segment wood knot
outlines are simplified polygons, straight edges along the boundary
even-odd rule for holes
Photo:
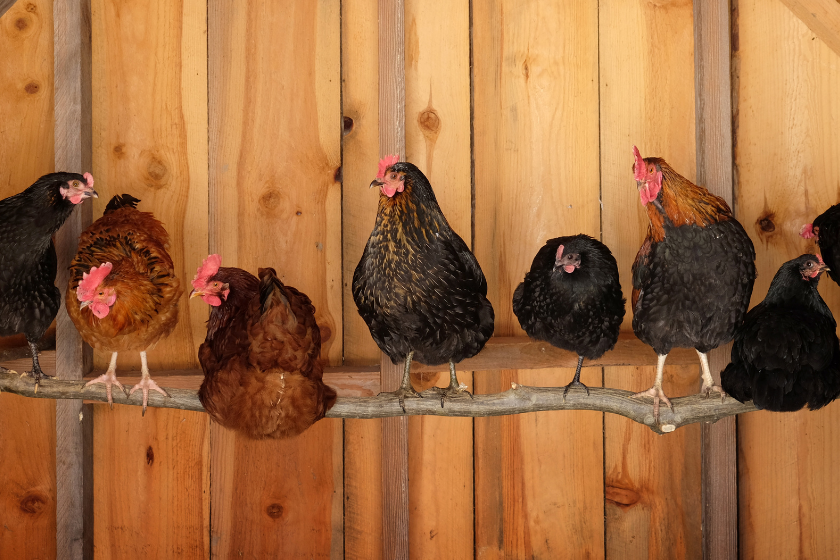
[[[341,183],[343,178],[342,171],[342,167],[338,166],[335,170],[334,174],[333,179],[335,183]]]
[[[27,84],[24,88],[25,92],[31,95],[34,94],[38,93],[40,89],[40,85],[37,82],[33,81]]]
[[[37,6],[33,3],[29,2],[31,3],[27,3],[26,8],[25,6],[26,11],[32,13],[36,13],[37,11]]]
[[[44,508],[47,502],[47,498],[42,494],[36,491],[32,491],[23,496],[19,503],[20,510],[27,514],[35,515],[41,512]]]
[[[775,221],[775,214],[769,210],[765,210],[755,222],[755,230],[760,239],[767,242],[770,237],[777,235]]]
[[[760,229],[765,232],[771,232],[775,231],[775,225],[770,217],[762,217],[758,222]]]
[[[639,493],[632,489],[606,485],[605,495],[605,499],[624,509],[628,509],[638,503],[641,497]]]
[[[330,327],[326,325],[319,325],[319,330],[322,343],[327,342],[332,336],[332,332]]]
[[[147,465],[151,466],[153,464],[154,460],[154,452],[152,446],[149,446],[146,451],[146,459]]]
[[[125,152],[125,144],[123,143],[119,143],[114,146],[113,151],[116,157],[121,158],[125,157],[126,153]]]
[[[282,206],[284,197],[283,193],[277,189],[272,187],[266,190],[259,198],[259,204],[262,209],[271,213],[276,211]]]
[[[23,31],[29,27],[30,23],[28,18],[24,17],[20,17],[15,21],[14,25],[19,31]]]
[[[148,151],[144,151],[141,156],[145,163],[144,175],[146,180],[145,182],[148,187],[155,189],[159,189],[165,187],[169,180],[170,173],[168,167],[160,155]]]
[[[266,513],[270,518],[275,519],[279,519],[283,514],[283,508],[279,503],[275,503],[269,505],[266,509]]]
[[[342,133],[344,137],[351,133],[354,127],[354,121],[351,117],[345,116],[343,118],[343,124]]]
[[[430,134],[435,136],[439,133],[441,126],[441,121],[438,115],[434,109],[428,108],[419,113],[417,121],[419,126],[425,135]]]
[[[522,68],[522,72],[526,80],[527,82],[530,76],[530,66],[527,59],[523,61]]]

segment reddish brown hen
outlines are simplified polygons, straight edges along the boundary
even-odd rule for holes
[[[206,377],[199,391],[199,398],[210,416],[222,425],[253,438],[283,438],[298,435],[324,416],[335,402],[336,392],[322,382],[323,367],[319,357],[321,342],[320,332],[314,317],[315,309],[308,297],[292,287],[283,285],[272,268],[259,269],[259,279],[239,268],[221,267],[220,255],[210,255],[199,268],[193,283],[192,297],[198,296],[212,306],[205,341],[199,349],[199,359]]]
[[[142,365],[142,380],[130,390],[132,395],[139,388],[143,394],[143,414],[147,407],[149,390],[154,390],[168,396],[150,377],[145,352],[171,333],[178,321],[178,303],[183,291],[167,249],[169,237],[162,224],[150,213],[137,211],[136,206],[140,200],[125,194],[113,198],[107,205],[104,215],[81,234],[78,251],[70,267],[71,274],[65,303],[68,313],[85,341],[95,348],[112,353],[110,364],[106,373],[86,384],[105,383],[109,402],[112,403],[112,384],[124,389],[115,374],[118,352],[139,351]]]

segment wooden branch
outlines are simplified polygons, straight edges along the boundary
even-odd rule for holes
[[[563,388],[532,387],[514,384],[511,389],[503,393],[459,397],[447,400],[442,408],[439,394],[433,389],[426,391],[421,399],[413,398],[406,399],[404,415],[396,397],[387,393],[372,397],[339,397],[335,405],[326,415],[330,418],[356,418],[367,419],[422,415],[457,417],[485,417],[553,410],[586,410],[601,411],[620,415],[647,426],[657,433],[668,433],[679,427],[698,422],[715,422],[723,418],[756,410],[752,404],[743,404],[729,397],[723,400],[694,395],[672,399],[674,411],[663,407],[660,411],[661,425],[654,425],[651,400],[630,398],[632,392],[608,388],[590,388],[590,394],[576,390],[571,390],[563,402]],[[43,380],[36,395],[33,380],[16,374],[0,374],[0,390],[27,397],[61,399],[84,399],[88,401],[107,402],[105,386],[97,385],[85,388],[82,381]],[[153,392],[149,396],[149,407],[172,408],[194,411],[204,411],[195,390],[167,388],[171,399]],[[113,399],[115,404],[141,405],[141,396],[138,392],[130,398],[115,389]]]
[[[811,31],[836,53],[840,56],[840,3],[836,0],[781,0]]]

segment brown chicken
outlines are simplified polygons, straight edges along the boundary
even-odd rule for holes
[[[653,347],[658,356],[656,379],[652,388],[634,396],[653,396],[654,418],[658,423],[660,401],[672,407],[661,387],[666,356],[673,347],[694,348],[700,358],[703,382],[701,392],[708,396],[713,391],[726,395],[719,386],[714,385],[706,353],[731,340],[746,314],[756,274],[753,244],[725,201],[678,174],[663,159],[654,157],[643,158],[634,146],[635,163],[633,169],[641,200],[650,221],[646,237],[638,253],[632,269],[633,330],[640,340]]]
[[[222,425],[256,439],[293,437],[301,433],[323,416],[335,404],[336,392],[322,382],[323,365],[319,359],[321,335],[314,317],[315,309],[307,295],[279,281],[273,268],[260,268],[259,279],[239,268],[221,267],[220,255],[209,255],[198,269],[190,298],[198,296],[212,306],[205,341],[199,349],[199,358],[205,377],[199,392],[201,402],[212,418]]]
[[[127,194],[115,197],[109,202],[103,215],[81,234],[78,251],[70,267],[71,274],[65,303],[68,313],[85,341],[95,348],[112,353],[109,367],[104,374],[86,384],[105,383],[108,401],[112,405],[112,384],[126,391],[115,375],[118,352],[140,351],[143,379],[131,389],[129,396],[139,389],[143,395],[143,415],[147,407],[149,390],[154,390],[168,396],[151,378],[148,369],[146,351],[171,333],[178,321],[178,303],[183,291],[167,249],[169,237],[161,222],[150,213],[137,211],[136,207],[139,200]]]

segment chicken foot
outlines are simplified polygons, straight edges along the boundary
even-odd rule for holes
[[[399,388],[396,391],[389,393],[398,397],[399,403],[404,413],[406,412],[404,401],[406,397],[422,398],[422,395],[413,388],[410,378],[410,365],[415,351],[410,351],[407,356],[405,362],[403,379]]]
[[[450,360],[449,364],[450,368],[450,384],[446,389],[437,387],[433,388],[441,395],[441,406],[443,409],[445,400],[449,398],[461,396],[461,395],[465,394],[473,398],[473,396],[470,392],[466,390],[466,385],[461,385],[457,378],[454,362]]]
[[[723,402],[727,394],[720,386],[715,385],[711,374],[707,356],[706,354],[696,350],[701,362],[703,384],[700,391],[706,398],[710,397],[712,392],[719,392],[721,395],[721,401]]]
[[[85,387],[98,383],[104,383],[106,387],[107,401],[111,408],[113,409],[112,393],[112,385],[116,385],[126,394],[126,390],[116,377],[115,372],[118,353],[113,351],[107,371],[98,377],[86,383]]]
[[[43,378],[54,378],[55,376],[44,373],[40,366],[38,358],[38,349],[36,344],[27,340],[28,345],[32,354],[33,368],[31,372],[25,372],[20,377],[28,376],[34,378],[35,382],[35,388],[34,390],[36,394],[41,380]],[[18,373],[14,371],[4,368],[0,369],[4,373]]]
[[[659,424],[659,416],[660,400],[665,403],[673,413],[673,408],[671,403],[664,393],[661,386],[663,377],[665,361],[668,354],[658,356],[656,376],[654,385],[648,390],[637,393],[631,396],[631,398],[639,398],[643,396],[649,396],[653,397],[653,415],[655,424]]]
[[[587,386],[580,381],[580,376],[583,362],[584,358],[582,355],[579,355],[575,374],[573,380],[565,387],[563,395],[563,402],[565,402],[566,395],[572,387],[582,387],[586,392],[589,397],[589,390]]]
[[[147,408],[149,391],[152,390],[156,391],[167,397],[172,398],[165,390],[158,386],[156,382],[151,379],[147,363],[147,356],[145,351],[140,352],[141,362],[141,381],[134,386],[129,393],[129,398],[138,389],[142,390],[143,398],[142,407],[143,405],[142,416],[144,416]]]

